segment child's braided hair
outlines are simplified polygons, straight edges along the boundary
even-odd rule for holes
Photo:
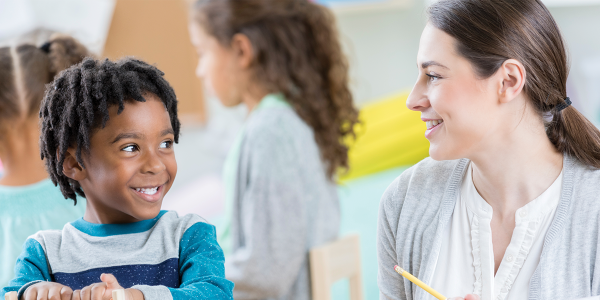
[[[155,67],[134,58],[125,58],[116,62],[108,60],[99,61],[91,58],[86,58],[82,63],[73,66],[60,73],[47,87],[40,111],[41,125],[41,135],[40,140],[41,156],[45,161],[46,167],[51,179],[55,185],[59,185],[64,196],[73,200],[77,203],[76,195],[86,197],[77,181],[69,178],[63,174],[63,164],[68,148],[76,147],[76,158],[79,164],[84,167],[81,155],[89,151],[91,134],[96,129],[105,127],[109,117],[109,106],[118,105],[118,115],[123,111],[125,101],[134,101],[145,102],[144,94],[152,93],[162,100],[170,116],[170,120],[174,131],[174,142],[178,142],[180,123],[177,116],[177,100],[173,89],[163,77],[164,73]]]

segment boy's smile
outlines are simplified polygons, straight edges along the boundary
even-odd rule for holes
[[[82,177],[77,179],[86,195],[87,201],[87,208],[84,219],[93,223],[128,223],[155,218],[160,211],[163,197],[171,187],[177,171],[177,166],[173,150],[174,134],[168,113],[162,101],[155,95],[147,93],[143,95],[147,102],[127,101],[121,114],[117,114],[118,106],[110,106],[109,111],[109,119],[105,127],[96,130],[91,134],[89,154],[83,154],[84,169],[80,170]]]

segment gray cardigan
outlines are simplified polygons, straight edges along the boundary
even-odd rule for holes
[[[380,205],[377,246],[379,271],[378,278],[381,299],[425,299],[428,294],[393,271],[393,267],[397,264],[426,283],[430,282],[433,274],[436,260],[440,251],[443,231],[449,223],[460,188],[461,181],[469,161],[465,159],[452,161],[437,161],[427,158],[406,171],[389,186],[382,198]],[[540,261],[530,281],[529,299],[574,299],[600,295],[600,171],[584,165],[574,158],[565,156],[563,167],[563,179],[561,196],[554,219],[546,235]]]
[[[336,186],[326,175],[325,168],[311,128],[289,107],[270,107],[253,112],[247,121],[241,148],[233,207],[232,229],[232,254],[227,256],[225,266],[227,279],[234,281],[234,299],[291,299],[298,300],[311,299],[308,253],[310,248],[335,240],[339,232],[340,214]]]

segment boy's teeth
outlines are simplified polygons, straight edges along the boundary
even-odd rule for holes
[[[136,191],[146,194],[150,195],[154,195],[157,192],[158,188],[159,187],[154,187],[156,188],[136,188]]]

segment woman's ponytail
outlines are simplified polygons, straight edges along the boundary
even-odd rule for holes
[[[551,141],[557,148],[561,152],[575,157],[585,164],[592,166],[596,168],[600,168],[600,131],[574,107],[570,106],[563,110],[554,113],[553,119],[547,127],[547,134]]]

